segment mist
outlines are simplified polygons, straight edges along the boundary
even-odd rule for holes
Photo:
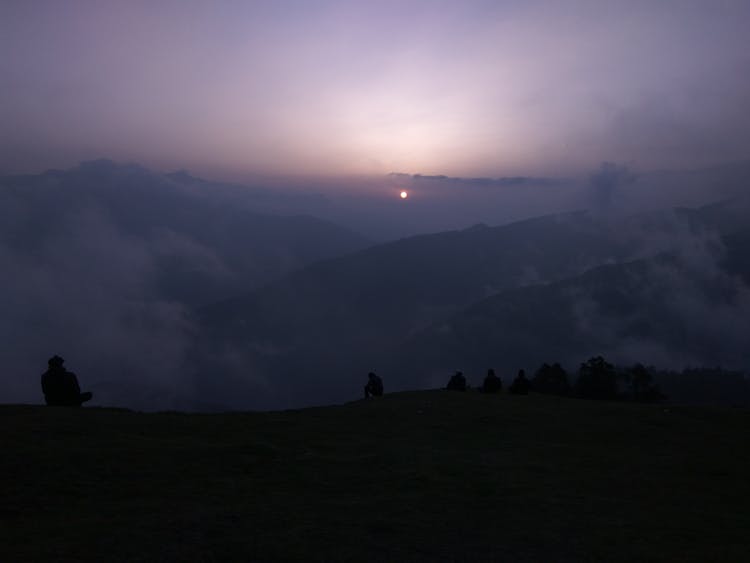
[[[0,284],[2,355],[5,367],[2,384],[4,401],[39,402],[39,378],[48,357],[59,353],[95,395],[95,403],[142,408],[172,408],[193,397],[191,371],[185,363],[187,349],[194,344],[192,312],[195,308],[249,290],[308,262],[368,246],[368,239],[321,220],[298,215],[278,216],[252,212],[253,200],[269,203],[263,194],[250,190],[238,192],[231,186],[205,184],[187,175],[159,175],[137,166],[95,160],[68,171],[53,171],[33,176],[0,179]]]
[[[585,293],[574,304],[573,328],[591,338],[590,352],[606,352],[619,361],[647,361],[677,368],[709,361],[743,369],[748,364],[742,345],[749,293],[742,277],[726,270],[723,234],[742,229],[750,165],[738,164],[686,172],[642,172],[627,164],[603,163],[581,178],[537,177],[461,178],[404,174],[343,179],[277,178],[267,186],[216,182],[184,172],[162,173],[134,165],[94,160],[71,169],[26,176],[5,176],[0,183],[0,264],[2,271],[3,400],[15,402],[39,402],[39,378],[48,357],[58,353],[95,396],[94,403],[144,409],[281,408],[345,399],[359,388],[356,372],[388,364],[391,347],[470,306],[511,289],[550,283],[610,263],[651,258],[667,253],[680,256],[679,265],[660,261],[649,268],[648,283],[670,297],[662,303],[690,334],[691,346],[679,354],[679,343],[660,337],[621,337],[626,318],[613,318]],[[560,244],[570,235],[574,260],[554,265],[545,229],[557,229]],[[481,274],[484,252],[506,252],[497,274]],[[459,255],[478,251],[477,272],[455,270]],[[216,327],[239,314],[245,324],[216,340]],[[391,381],[396,388],[428,384],[435,375]],[[383,312],[376,321],[356,303],[364,297]],[[422,260],[431,278],[421,280],[406,260]],[[461,276],[477,277],[458,294],[452,287]],[[351,298],[351,318],[330,313]],[[412,293],[393,294],[414,284],[414,295],[390,312],[388,301],[399,303]],[[243,312],[255,299],[266,316]],[[456,259],[440,250],[446,243],[456,247]],[[284,286],[290,294],[279,301],[274,297]],[[333,352],[338,345],[351,349],[345,354]],[[307,292],[317,304],[303,304]],[[539,246],[528,246],[540,234]]]

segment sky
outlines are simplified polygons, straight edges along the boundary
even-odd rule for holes
[[[137,162],[162,170],[183,168],[216,178],[240,180],[254,175],[321,176],[374,175],[396,172],[460,176],[561,175],[583,173],[604,161],[623,162],[641,169],[681,169],[750,158],[750,41],[747,35],[750,5],[746,0],[578,1],[378,1],[297,0],[196,2],[188,0],[169,1],[2,0],[0,14],[0,173],[31,173],[101,157]]]

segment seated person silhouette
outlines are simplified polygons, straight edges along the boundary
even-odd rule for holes
[[[446,387],[446,390],[461,391],[466,391],[467,387],[466,379],[461,371],[457,371],[450,379]]]
[[[502,387],[502,382],[500,378],[495,375],[494,369],[489,369],[483,383],[481,390],[484,393],[496,393],[501,391]]]
[[[365,398],[369,398],[371,396],[383,396],[383,384],[382,379],[373,372],[368,373],[368,382],[364,388]]]
[[[509,391],[511,394],[528,395],[530,387],[530,382],[525,376],[525,371],[522,369],[520,369],[516,378],[510,386]]]
[[[81,393],[78,381],[75,374],[66,370],[63,366],[64,359],[56,355],[48,360],[48,370],[41,377],[42,390],[45,396],[46,404],[50,406],[79,406],[92,398],[92,392]]]

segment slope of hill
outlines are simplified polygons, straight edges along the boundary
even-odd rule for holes
[[[748,551],[748,488],[750,420],[747,410],[671,407],[579,401],[540,396],[516,397],[433,391],[387,395],[379,400],[302,411],[192,415],[177,413],[149,414],[103,409],[70,409],[17,406],[0,406],[4,460],[0,467],[0,544],[6,561],[354,561],[676,561],[743,561]]]
[[[355,254],[317,263],[243,297],[227,301],[202,309],[203,343],[214,343],[219,350],[232,350],[231,356],[244,355],[244,362],[256,370],[274,374],[276,384],[296,373],[314,374],[309,383],[295,378],[294,385],[303,395],[309,389],[336,388],[336,373],[343,373],[355,365],[378,365],[391,349],[409,335],[433,322],[497,291],[543,280],[558,279],[573,275],[601,262],[618,260],[632,252],[629,244],[584,213],[562,216],[544,217],[500,227],[477,226],[466,230],[414,237],[370,248]],[[229,366],[206,368],[213,372],[226,372]]]
[[[0,351],[4,366],[0,379],[1,397],[7,401],[31,401],[38,397],[38,376],[51,354],[63,355],[103,403],[143,408],[172,406],[170,397],[185,387],[185,352],[191,345],[192,326],[190,316],[192,307],[231,297],[311,262],[362,249],[370,244],[362,236],[328,222],[305,216],[272,216],[254,212],[255,196],[240,189],[189,181],[189,177],[157,174],[134,165],[123,166],[107,161],[95,161],[67,171],[53,171],[33,176],[0,177],[0,332],[3,336]]]
[[[681,369],[687,366],[723,366],[743,370],[750,368],[750,352],[745,344],[750,325],[750,289],[742,280],[750,275],[747,262],[737,258],[747,255],[747,233],[724,238],[725,250],[723,266],[704,255],[691,254],[687,256],[664,255],[656,258],[603,266],[564,281],[507,291],[474,304],[463,311],[437,323],[405,341],[391,359],[389,370],[410,385],[435,384],[445,379],[452,368],[460,367],[470,372],[481,373],[489,367],[499,368],[510,379],[520,367],[536,369],[543,361],[558,361],[574,369],[587,358],[602,354],[619,363],[653,363],[661,367]]]
[[[290,402],[270,404],[297,405],[341,399],[347,391],[342,383],[353,372],[365,373],[376,367],[398,375],[404,389],[417,384],[437,385],[430,374],[439,369],[443,380],[448,370],[475,365],[506,367],[572,357],[579,361],[583,349],[599,354],[612,349],[620,335],[615,330],[591,328],[594,338],[577,332],[578,316],[585,317],[589,298],[584,287],[577,301],[558,312],[563,296],[553,298],[544,287],[509,295],[508,300],[521,299],[513,322],[499,321],[483,334],[468,328],[464,337],[445,330],[444,320],[481,301],[520,287],[557,282],[575,277],[592,268],[669,252],[680,256],[701,279],[697,287],[682,288],[691,296],[699,290],[713,291],[712,283],[727,283],[718,261],[728,240],[736,243],[727,259],[737,266],[741,261],[743,241],[728,234],[724,242],[715,230],[724,205],[704,210],[679,209],[620,217],[597,216],[585,212],[543,217],[499,227],[479,226],[466,230],[409,238],[315,264],[245,296],[203,309],[202,345],[211,350],[195,363],[206,374],[229,373],[238,362],[255,380],[249,394],[257,398],[272,388]],[[625,279],[644,286],[660,282],[662,293],[676,292],[689,283],[669,266],[668,271],[650,270],[630,271]],[[627,297],[632,288],[620,287],[620,310],[607,313],[613,315],[651,306],[644,292]],[[642,333],[639,341],[647,346],[674,328],[675,319],[666,317],[658,330]],[[736,349],[737,330],[728,346],[695,358],[728,363],[721,351]],[[625,273],[613,265],[609,279],[596,282],[605,289]],[[432,326],[431,339],[416,335]],[[234,387],[242,387],[242,377],[236,377]],[[575,283],[558,287],[576,290]],[[626,329],[635,335],[638,325]]]
[[[254,208],[266,206],[258,190],[202,181],[184,173],[158,174],[136,165],[121,165],[105,160],[85,162],[73,169],[28,176],[0,177],[0,243],[11,251],[28,256],[43,254],[55,242],[58,251],[72,256],[80,252],[81,239],[113,235],[137,246],[154,257],[153,290],[167,298],[198,305],[226,298],[240,291],[246,291],[309,263],[363,249],[371,243],[363,237],[332,223],[305,215],[286,216],[258,213]],[[110,240],[109,259],[118,258],[117,240]]]

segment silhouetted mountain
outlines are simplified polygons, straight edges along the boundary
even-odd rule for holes
[[[563,180],[555,178],[533,177],[519,176],[494,178],[490,177],[472,177],[468,178],[460,177],[451,177],[444,175],[431,175],[417,174],[395,173],[388,174],[390,178],[420,181],[442,181],[457,184],[468,184],[476,186],[497,187],[517,186],[524,185],[540,186],[555,185],[563,183]]]
[[[686,366],[721,365],[745,369],[750,365],[750,351],[744,342],[750,330],[750,290],[740,278],[750,275],[748,262],[714,262],[699,254],[683,255],[670,254],[626,263],[601,266],[568,280],[508,291],[481,301],[461,312],[435,324],[404,342],[388,364],[390,370],[409,385],[426,385],[458,366],[471,373],[479,374],[489,366],[495,366],[507,378],[520,367],[535,368],[543,361],[558,361],[573,368],[590,356],[602,354],[624,365],[638,361],[682,369]],[[750,249],[748,232],[724,239],[728,255],[747,256]]]
[[[627,244],[621,243],[613,236],[598,236],[603,229],[585,213],[567,216],[545,217],[493,228],[480,225],[464,230],[414,237],[370,248],[354,254],[314,264],[246,296],[209,307],[205,311],[205,320],[218,330],[236,334],[237,323],[251,323],[263,337],[277,336],[269,327],[280,326],[278,338],[306,341],[316,338],[314,326],[335,327],[337,337],[362,339],[363,343],[374,337],[394,341],[442,316],[481,298],[507,288],[572,275],[604,261],[620,259],[628,255]],[[251,336],[256,330],[244,328]],[[293,335],[286,328],[293,328]]]
[[[230,186],[209,184],[186,175],[161,175],[134,165],[118,165],[109,161],[94,161],[66,171],[51,171],[35,176],[0,177],[0,329],[4,370],[1,384],[5,400],[34,401],[40,394],[38,376],[49,357],[57,352],[67,359],[99,402],[140,407],[174,407],[178,395],[191,394],[184,365],[185,353],[192,344],[191,308],[243,292],[311,262],[360,249],[370,244],[363,237],[337,225],[307,216],[276,216],[254,212],[257,193]]]
[[[15,250],[32,255],[53,240],[62,240],[66,246],[61,252],[76,253],[75,242],[64,240],[73,229],[84,227],[83,236],[98,237],[101,230],[111,230],[153,252],[157,263],[153,273],[153,287],[162,297],[192,304],[203,304],[246,291],[314,261],[347,253],[369,246],[369,241],[357,234],[327,221],[304,215],[283,216],[258,213],[257,208],[272,207],[272,200],[284,197],[269,191],[204,181],[183,171],[159,175],[137,165],[120,165],[108,160],[85,162],[68,171],[49,171],[41,175],[0,178],[0,198],[7,213],[0,212],[4,221],[0,231],[1,240]],[[116,255],[117,247],[109,250]]]
[[[556,311],[566,305],[567,288],[589,299],[589,282],[598,287],[609,316],[651,306],[635,289],[615,283],[622,278],[632,284],[651,284],[650,262],[616,263],[666,252],[709,262],[714,270],[713,245],[722,242],[708,232],[699,210],[674,210],[614,219],[583,213],[543,217],[493,228],[480,225],[466,230],[415,237],[367,249],[355,254],[317,263],[252,293],[203,309],[202,316],[214,358],[227,356],[245,365],[249,378],[267,388],[284,389],[280,396],[289,397],[292,404],[317,395],[337,398],[350,391],[340,383],[358,370],[364,373],[379,366],[394,372],[400,366],[397,385],[444,384],[445,372],[431,380],[423,359],[439,370],[473,366],[472,357],[483,368],[577,357],[585,347],[569,313]],[[551,350],[534,345],[530,334],[508,338],[512,361],[507,364],[496,354],[479,353],[490,349],[493,341],[526,326],[533,331],[550,331]],[[518,314],[490,329],[495,310],[507,298]],[[488,334],[487,339],[466,327],[453,334],[441,321],[455,314],[457,326],[474,323]],[[587,344],[597,353],[602,345],[613,346],[608,334],[602,333]],[[665,317],[663,331],[658,323],[650,329],[658,337],[674,323]],[[595,270],[582,282],[573,276],[607,263],[614,264]],[[639,325],[634,321],[623,330],[636,333]],[[205,368],[215,374],[232,368]],[[533,284],[528,290],[507,291]],[[669,292],[671,286],[665,281],[663,291]],[[558,281],[550,287],[537,285]],[[710,291],[711,279],[704,284]]]
[[[384,378],[386,391],[416,385],[445,385],[447,375],[460,368],[471,378],[474,366],[532,370],[544,361],[580,361],[593,354],[606,354],[619,364],[628,359],[679,369],[687,362],[719,361],[730,368],[743,367],[744,313],[750,237],[742,228],[748,209],[742,197],[697,209],[680,209],[625,215],[615,208],[540,217],[496,227],[477,225],[467,229],[414,237],[366,248],[367,240],[335,225],[306,216],[273,216],[256,211],[282,202],[278,194],[226,184],[209,183],[183,172],[161,175],[136,166],[96,160],[71,170],[0,179],[0,254],[6,373],[36,373],[50,354],[61,353],[99,401],[145,408],[267,408],[329,402],[360,395],[363,374],[376,369]],[[37,380],[9,375],[4,380],[5,396],[27,400],[39,395]],[[490,353],[481,331],[514,340],[513,330],[529,329],[501,359]],[[508,326],[485,300],[510,295],[518,320]],[[601,267],[614,271],[597,292],[577,277]],[[453,321],[469,343],[465,355],[455,338],[438,338]],[[535,331],[550,330],[549,350],[533,345]],[[658,305],[668,308],[660,318],[633,315],[642,308],[658,311]],[[572,313],[583,327],[563,328]],[[195,320],[192,306],[219,300],[202,308]],[[464,315],[483,329],[464,328]],[[416,209],[400,206],[403,218]],[[653,286],[657,299],[644,291]]]

